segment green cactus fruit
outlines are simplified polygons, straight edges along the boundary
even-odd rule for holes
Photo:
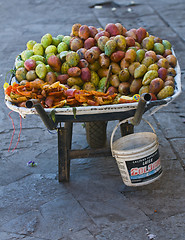
[[[44,64],[44,65],[46,64],[41,61],[36,61],[36,66],[40,64]]]
[[[127,68],[125,68],[120,71],[118,77],[119,75],[119,79],[121,82],[125,82],[129,80],[130,76],[130,74]]]
[[[112,40],[110,40],[106,42],[105,46],[104,50],[105,48],[105,55],[110,56],[116,49],[116,41]]]
[[[32,50],[34,45],[36,44],[36,41],[33,40],[29,40],[26,45],[28,50]]]
[[[109,42],[109,38],[106,36],[101,36],[98,40],[97,44],[98,42],[98,46],[102,52],[103,51],[105,50],[105,45],[108,40]]]
[[[168,40],[162,40],[162,44],[163,44],[165,51],[167,49],[171,50],[172,45],[171,44]]]
[[[152,50],[154,46],[154,39],[151,37],[147,37],[142,40],[142,44],[141,44],[144,49],[148,50]]]
[[[43,64],[38,64],[36,67],[35,71],[37,75],[40,79],[44,79],[47,73],[47,69],[45,65]]]
[[[159,100],[164,99],[173,95],[174,91],[174,88],[171,86],[165,86],[157,95],[157,97]]]
[[[117,49],[123,51],[125,51],[126,47],[126,42],[125,37],[121,35],[118,35],[114,37],[114,39],[116,43]]]
[[[58,44],[62,41],[56,37],[53,37],[52,39],[52,43],[51,44],[56,46],[57,48]]]
[[[79,64],[80,58],[78,54],[78,53],[72,51],[70,52],[66,55],[66,60],[69,65],[72,66],[72,67],[77,66],[78,62]]]
[[[75,85],[80,86],[82,86],[84,82],[83,81],[80,77],[71,77],[67,79],[67,85],[71,87]]]
[[[93,83],[89,82],[85,82],[83,86],[83,90],[90,91],[95,91],[96,89],[96,88]]]
[[[41,39],[41,43],[44,48],[46,48],[50,45],[52,44],[52,35],[48,33],[44,35]]]
[[[153,50],[154,50],[156,54],[163,55],[165,50],[164,46],[162,45],[164,44],[159,43],[155,43],[154,46]]]
[[[140,49],[136,51],[136,61],[141,63],[145,56],[145,51],[142,49]]]
[[[99,61],[98,60],[88,65],[88,68],[93,71],[98,71],[101,67]]]
[[[36,61],[43,61],[41,62],[45,63],[45,58],[43,56],[39,55],[34,55],[29,58]]]
[[[42,45],[43,44],[37,43],[33,46],[33,51],[34,55],[39,55],[43,56],[44,54],[44,49]]]
[[[24,62],[25,61],[31,57],[32,55],[33,57],[34,52],[33,54],[33,50],[24,50],[21,54],[21,58]]]
[[[101,78],[98,85],[98,89],[103,91],[104,89],[107,78],[106,77],[102,77],[104,78]],[[108,87],[108,86],[107,85],[107,87]]]
[[[71,36],[64,36],[62,40],[62,41],[68,45],[69,48],[70,44]]]
[[[48,55],[46,54],[52,53],[57,54],[57,49],[55,45],[49,45],[45,50],[45,54]]]
[[[147,86],[142,86],[139,91],[139,95],[142,95],[144,93],[149,93],[149,85],[145,85]]]
[[[19,81],[17,82],[21,82],[21,81],[26,79],[27,70],[23,67],[21,67],[17,69],[16,72],[16,79]]]
[[[154,70],[158,71],[159,68],[157,64],[153,63],[155,64],[151,64],[148,68],[148,72],[150,70]]]
[[[61,41],[59,42],[62,42],[64,37],[64,35],[60,35],[62,34],[56,36],[58,37],[55,37]]]
[[[64,62],[61,67],[61,73],[63,74],[67,74],[69,68],[71,67],[68,62]]]
[[[150,57],[144,57],[143,61],[142,59],[142,64],[143,64],[147,67],[148,67],[152,64],[154,63],[154,59]]]
[[[149,85],[152,80],[158,77],[158,72],[155,70],[151,70],[147,72],[144,76],[142,82],[143,85]]]
[[[147,67],[143,64],[142,64],[134,70],[134,78],[140,78],[144,76],[144,75],[147,71]]]
[[[22,60],[18,60],[20,61],[16,61],[15,64],[16,69],[21,68],[19,67],[24,67],[24,61]]]
[[[59,54],[60,53],[64,51],[68,51],[69,47],[68,46],[65,42],[63,42],[59,43],[59,45],[57,46],[57,50]]]
[[[97,87],[99,83],[99,79],[100,80],[98,75],[95,71],[91,71],[91,78],[90,82],[94,84],[95,87]]]
[[[134,73],[135,69],[139,67],[140,65],[140,63],[138,62],[133,62],[133,64],[132,62],[128,68],[129,72],[131,76],[134,76]]]
[[[54,70],[49,66],[51,65],[45,65],[47,70],[47,72],[54,72]]]

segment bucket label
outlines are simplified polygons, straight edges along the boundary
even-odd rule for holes
[[[159,151],[157,150],[152,154],[148,156],[143,158],[130,161],[126,161],[127,168],[129,173],[130,179],[132,183],[141,182],[143,182],[158,176],[161,174],[162,170],[160,162]]]

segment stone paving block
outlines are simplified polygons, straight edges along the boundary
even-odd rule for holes
[[[3,157],[1,157],[0,160],[0,178],[1,186],[5,186],[10,183],[11,183],[31,174],[30,169],[26,168],[26,162],[22,163],[22,165],[20,165],[14,161],[8,161]]]
[[[127,200],[123,200],[119,198],[120,199],[114,199],[112,200],[106,199],[103,201],[88,201],[84,200],[80,201],[81,203],[84,207],[86,211],[91,217],[96,224],[101,228],[112,224],[112,223],[116,223],[119,224],[123,222],[131,221],[136,222],[140,221],[144,221],[148,220],[148,218],[142,210],[141,212],[137,205],[135,205],[132,201],[131,205]]]
[[[175,113],[168,113],[168,118],[164,117],[167,115],[165,113],[161,113],[157,112],[156,114],[155,112],[155,117],[158,121],[160,125],[160,128],[163,129],[164,134],[166,138],[176,138],[181,137],[181,138],[185,136],[185,128],[181,128],[180,126],[183,126],[182,119],[179,117],[178,119]],[[174,123],[175,121],[175,125]]]
[[[136,224],[131,221],[126,223],[119,224],[114,224],[113,223],[111,227],[105,227],[100,234],[99,233],[96,237],[97,240],[104,240],[108,239],[115,240],[125,239],[132,240],[132,239],[137,240],[143,240],[152,239],[152,235],[154,240],[155,239],[164,239],[164,240],[168,239],[172,240],[177,239],[183,239],[184,235],[183,230],[184,223],[183,218],[184,220],[184,214],[181,215],[173,216],[162,221],[157,222],[151,221],[139,221],[141,222]],[[171,218],[173,219],[171,222]]]
[[[8,232],[18,233],[21,234],[28,235],[32,234],[36,231],[38,223],[39,223],[39,216],[40,214],[38,210],[34,210],[20,216],[3,225],[2,226],[1,228]],[[14,226],[13,230],[12,227],[12,226]]]
[[[183,239],[185,226],[185,220],[184,222],[185,216],[184,212],[179,214],[175,215],[161,221],[161,225],[165,232],[168,233],[169,238],[174,239]]]
[[[183,115],[184,111],[183,108],[184,110],[183,102],[185,101],[185,97],[184,92],[183,90],[180,95],[171,102],[160,109],[158,110],[159,114],[161,112],[165,113],[164,112],[168,113],[168,112],[176,114],[177,119],[178,118],[180,117],[182,121],[183,124]]]
[[[184,25],[181,17],[179,13],[178,15],[180,9],[184,7],[183,5],[185,4],[177,4],[174,6],[175,5],[171,6],[169,4],[169,7],[165,10],[167,11],[163,11],[161,6],[161,9],[158,9],[158,13],[164,21],[168,23],[171,26],[177,28],[175,27],[180,25],[182,26]],[[171,21],[171,16],[173,15],[177,16],[172,20]],[[155,6],[154,8],[156,8]]]
[[[54,176],[37,174],[33,174],[28,176],[9,184],[5,187],[6,186],[0,186],[0,216],[1,214],[0,222],[0,226],[21,215],[34,209],[38,209],[42,205],[62,195],[66,196],[67,191],[64,185],[59,185],[57,181],[54,178]]]
[[[166,7],[166,3],[162,3],[161,7],[159,8],[155,5],[152,6],[158,11],[158,13],[163,21],[167,23],[174,31],[175,32],[184,39],[185,39],[185,37],[183,29],[185,26],[181,16],[179,13],[180,10],[184,8],[184,3],[179,1],[175,3],[177,4],[172,4],[168,3],[168,7],[167,8]],[[176,16],[172,21],[171,15]],[[164,12],[163,7],[165,8],[167,9]]]
[[[145,15],[149,15],[149,16],[153,14],[154,12],[154,11],[149,5],[143,4],[137,4],[133,5],[131,4],[127,6],[122,6],[116,10],[116,14],[118,17],[122,17],[123,15],[128,18],[130,17],[135,18],[136,18],[141,15],[143,16]]]
[[[38,237],[40,238],[29,236],[24,236],[24,238],[22,239],[27,240],[49,240],[51,239],[42,238]]]
[[[176,32],[177,32],[181,39],[183,39],[184,42],[185,40],[185,32],[184,34],[185,29],[185,25],[182,25],[182,23],[177,26],[175,24],[174,29]]]
[[[25,235],[15,234],[17,233],[13,234],[15,233],[1,232],[0,233],[0,239],[4,240],[8,240],[13,239],[14,240],[25,239]],[[31,239],[34,240],[39,240],[37,239]]]
[[[110,157],[108,158],[96,158],[92,159],[92,158],[88,159],[72,160],[71,165],[71,176],[70,183],[66,184],[67,189],[72,192],[76,199],[81,200],[90,200],[99,201],[107,199],[111,199],[118,198],[120,194],[119,193],[120,186],[123,185],[119,171],[115,160]]]
[[[180,157],[184,167],[185,165],[185,138],[178,138],[180,139],[176,138],[178,139],[171,139],[170,141],[174,147],[177,153]]]
[[[102,8],[100,9],[95,9],[93,10],[95,17],[99,19],[100,18],[110,18],[114,19],[115,17],[115,11],[111,11],[113,10],[110,8],[106,8],[102,6]],[[107,22],[108,23],[111,21]]]
[[[84,209],[74,198],[71,194],[66,194],[68,195],[62,195],[58,198],[45,204],[40,207],[40,216],[39,221],[37,225],[37,227],[33,236],[37,237],[41,237],[51,239],[61,239],[68,236],[74,232],[81,231],[81,229],[88,228],[88,226],[90,226],[94,225],[93,221],[91,219],[84,210]]]
[[[61,240],[83,240],[81,239],[89,240],[93,240],[96,238],[92,235],[93,234],[89,232],[88,229],[81,229],[83,230],[79,230],[79,231],[70,233],[70,236],[65,237],[60,239]]]

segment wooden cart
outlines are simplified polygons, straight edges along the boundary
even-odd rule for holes
[[[32,105],[31,108],[26,108],[18,107],[10,102],[5,100],[7,107],[16,112],[17,112],[24,117],[28,114],[39,114],[46,127],[51,130],[56,129],[58,133],[58,178],[59,182],[69,181],[70,175],[70,159],[81,158],[95,157],[106,156],[110,156],[111,152],[110,148],[85,149],[81,150],[77,149],[71,149],[72,138],[73,132],[73,123],[78,122],[83,122],[88,123],[99,122],[103,124],[109,121],[116,120],[124,120],[131,117],[136,116],[136,122],[133,124],[125,123],[122,127],[122,135],[126,135],[133,132],[134,128],[133,126],[137,124],[137,123],[141,117],[142,113],[147,111],[153,107],[155,112],[162,107],[165,106],[175,99],[181,92],[181,73],[180,68],[178,62],[177,63],[176,70],[177,74],[175,78],[175,90],[173,96],[167,98],[163,100],[151,101],[147,101],[147,99],[138,106],[138,102],[121,104],[99,106],[95,106],[77,107],[74,115],[73,108],[56,108],[55,110],[51,108],[45,109],[38,103]],[[54,110],[55,117],[55,122],[51,119],[50,113]],[[14,76],[11,81],[15,81]],[[137,112],[139,113],[137,116]]]

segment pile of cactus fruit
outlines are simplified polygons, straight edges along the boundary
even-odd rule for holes
[[[106,85],[106,90],[110,95],[114,94],[131,97],[137,94],[150,93],[153,100],[157,100],[164,99],[174,94],[176,69],[177,60],[172,51],[171,42],[149,34],[146,29],[141,27],[137,29],[133,28],[128,30],[120,23],[110,23],[106,25],[104,29],[92,26],[82,25],[77,23],[72,26],[71,32],[68,36],[60,35],[54,37],[48,33],[42,36],[40,43],[30,39],[26,45],[27,48],[15,59],[15,78],[19,85],[25,85],[29,82],[38,81],[42,84],[49,85],[59,82],[69,89],[90,91],[105,92],[105,83]],[[109,74],[109,81],[106,80]]]

